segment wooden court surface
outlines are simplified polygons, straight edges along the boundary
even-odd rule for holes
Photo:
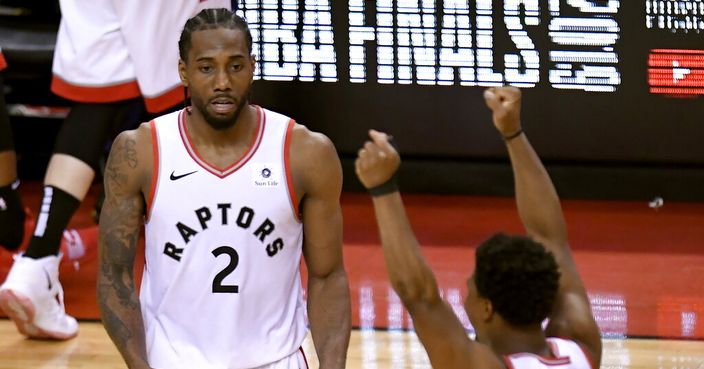
[[[647,201],[568,201],[563,202],[573,253],[589,293],[595,317],[606,340],[602,368],[704,369],[704,203],[666,203],[661,209],[649,209]],[[426,356],[411,330],[412,322],[389,285],[377,236],[372,209],[368,197],[362,194],[344,194],[342,201],[345,224],[344,244],[345,263],[350,279],[353,332],[348,358],[348,368],[429,368]],[[521,229],[512,199],[457,196],[404,195],[409,215],[431,266],[435,270],[442,294],[451,305],[464,325],[471,328],[462,307],[465,281],[473,266],[475,246],[496,230],[519,233]],[[65,290],[67,311],[81,320],[81,332],[76,339],[61,343],[27,340],[17,333],[12,322],[0,318],[0,368],[121,368],[125,367],[99,323],[95,292],[96,259],[95,248],[97,229],[90,216],[94,190],[70,223],[87,243],[88,251],[78,270],[70,263],[62,264],[61,279]],[[30,208],[39,204],[40,186],[24,186],[26,203]],[[0,250],[0,281],[4,278],[11,264],[10,254]],[[309,341],[304,347],[309,356],[314,352]],[[311,357],[311,368],[317,368],[315,357]]]
[[[0,320],[0,369],[88,369],[125,369],[126,367],[119,354],[99,322],[81,322],[80,332],[77,338],[64,342],[53,342],[29,340],[17,334],[13,324],[7,320]],[[704,342],[648,339],[606,339],[604,345],[602,368],[643,369],[704,369]],[[430,368],[427,356],[413,332],[405,331],[365,330],[353,330],[347,360],[347,369],[415,369]],[[318,368],[318,362],[309,336],[303,346],[311,368]]]

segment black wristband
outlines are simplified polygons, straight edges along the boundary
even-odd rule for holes
[[[379,185],[369,189],[367,189],[368,193],[373,197],[377,197],[399,191],[397,177],[397,173],[393,173],[395,174],[385,182]]]
[[[505,141],[509,141],[521,135],[523,132],[522,128],[519,128],[518,131],[506,136],[502,136]]]

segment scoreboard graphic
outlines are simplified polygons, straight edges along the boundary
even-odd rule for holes
[[[493,133],[479,122],[489,119],[480,95],[484,88],[510,84],[524,89],[527,103],[523,111],[526,122],[537,122],[529,130],[544,138],[543,151],[547,157],[558,160],[704,164],[704,138],[704,0],[340,0],[235,0],[236,11],[249,22],[257,64],[254,101],[289,114],[331,137],[343,153],[354,153],[358,140],[370,126],[393,131],[400,141],[410,143],[407,152],[420,158],[501,158],[504,149],[485,137]]]
[[[674,96],[704,95],[704,50],[682,50],[655,49],[651,52],[648,62],[648,82],[651,87],[650,92],[658,94],[666,94]]]
[[[648,80],[651,93],[685,97],[693,95],[704,95],[704,38],[701,39],[700,49],[653,49],[648,59]],[[646,28],[669,32],[674,35],[699,34],[704,34],[704,1],[659,1],[646,1]]]

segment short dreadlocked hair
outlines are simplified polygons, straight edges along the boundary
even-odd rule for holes
[[[178,43],[180,57],[185,63],[187,60],[188,52],[191,47],[192,32],[220,28],[233,29],[238,29],[244,32],[249,54],[252,54],[252,36],[247,23],[244,19],[228,9],[224,8],[216,9],[203,9],[196,15],[188,20],[185,24]]]
[[[560,274],[554,256],[540,244],[527,237],[517,236],[510,236],[501,233],[497,233],[480,245],[476,250],[475,282],[479,295],[490,300],[495,311],[510,324],[520,326],[541,323],[549,314],[555,299],[558,290]]]

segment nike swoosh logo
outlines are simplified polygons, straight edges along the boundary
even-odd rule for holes
[[[172,172],[170,176],[170,180],[174,181],[182,178],[195,173],[197,172],[197,170],[195,171],[179,175],[175,175],[175,171]]]

